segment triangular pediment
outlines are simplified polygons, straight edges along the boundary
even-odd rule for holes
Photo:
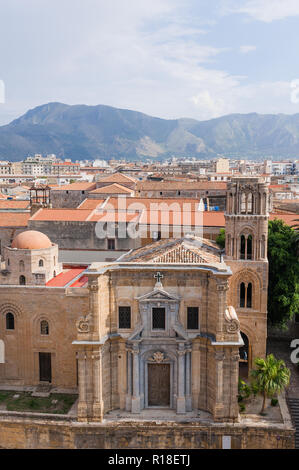
[[[180,299],[179,297],[172,295],[167,292],[162,288],[155,288],[154,290],[142,296],[136,298],[139,302],[146,301],[174,301],[178,302]]]
[[[186,263],[191,264],[189,263],[196,264],[205,263],[208,261],[198,253],[195,252],[191,249],[187,247],[182,244],[173,249],[170,250],[154,258],[153,258],[152,262],[157,263]]]
[[[177,239],[163,239],[148,245],[136,249],[124,256],[121,260],[123,262],[153,263],[162,264],[194,264],[198,265],[203,264],[221,263],[221,254],[219,248],[215,242],[194,236],[187,236]]]

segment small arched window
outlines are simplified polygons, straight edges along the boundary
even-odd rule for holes
[[[40,329],[41,335],[49,335],[49,325],[47,321],[46,320],[42,320],[40,324]]]
[[[26,280],[25,276],[21,275],[19,278],[19,284],[22,285],[26,285]]]
[[[240,293],[239,300],[239,304],[240,308],[252,308],[252,294],[253,290],[252,283],[245,284],[243,281],[240,285],[240,290],[239,295]]]
[[[249,193],[247,199],[247,212],[248,214],[252,214],[253,212],[253,198],[252,193]]]
[[[247,308],[252,308],[252,283],[249,283],[247,289],[247,304],[246,302]]]
[[[244,214],[246,213],[246,197],[245,193],[242,193],[241,196],[241,213]]]
[[[245,236],[243,235],[241,235],[240,246],[240,257],[241,259],[245,259],[245,247],[246,243]]]
[[[44,266],[44,262],[41,258],[39,261],[39,267],[43,267]]]
[[[245,306],[245,295],[246,291],[245,284],[242,282],[240,285],[240,308],[244,308]]]
[[[249,235],[247,241],[247,259],[252,259],[252,237],[253,236]]]
[[[10,312],[9,311],[6,315],[6,329],[9,330],[14,330],[15,328],[14,315]]]
[[[24,270],[24,262],[25,261],[21,260],[19,262],[19,269],[22,273]]]

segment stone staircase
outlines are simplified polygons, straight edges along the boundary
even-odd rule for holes
[[[299,450],[299,398],[288,398],[287,401],[289,409],[292,419],[294,425],[296,429],[295,440],[295,448]]]

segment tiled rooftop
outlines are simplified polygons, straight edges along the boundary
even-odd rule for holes
[[[23,213],[10,212],[6,211],[8,212],[0,212],[0,227],[27,227],[29,218],[30,218],[30,213],[23,212]]]
[[[91,191],[91,194],[131,194],[133,191],[119,184],[115,183],[112,184],[107,186],[101,187]]]
[[[90,191],[96,188],[96,184],[95,183],[85,182],[76,182],[78,183],[74,183],[58,186],[52,187],[51,191],[67,191],[65,190],[72,191],[82,191],[82,190],[86,191]]]
[[[87,276],[79,276],[86,270],[86,266],[82,267],[77,267],[66,269],[58,275],[47,282],[46,286],[49,287],[84,287],[88,281]]]
[[[217,244],[209,240],[193,236],[188,236],[178,239],[170,239],[158,241],[134,250],[126,255],[121,260],[121,262],[154,263],[168,263],[172,264],[183,263],[191,264],[212,263],[221,263],[220,250]]]
[[[122,183],[135,183],[136,181],[135,179],[126,175],[122,173],[115,173],[99,178],[98,181],[99,183],[106,182],[117,183],[121,184]]]

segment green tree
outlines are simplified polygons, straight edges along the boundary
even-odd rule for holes
[[[292,226],[293,230],[294,228],[295,234],[295,244],[296,242],[297,256],[299,253],[299,224],[297,223]],[[299,222],[299,219],[295,219],[295,222]]]
[[[281,220],[276,219],[269,222],[268,243],[269,276],[268,299],[268,320],[273,324],[285,328],[288,322],[298,312],[299,304],[299,269],[298,256],[295,231]]]
[[[216,239],[217,244],[223,249],[224,247],[225,249],[225,229],[221,228],[219,234]]]
[[[290,379],[290,371],[285,365],[284,361],[276,359],[273,354],[269,354],[265,359],[260,358],[256,358],[254,362],[256,367],[256,369],[251,370],[251,376],[256,387],[257,387],[258,391],[263,397],[261,413],[263,413],[265,409],[266,403],[266,398],[271,398],[280,394],[283,389],[289,385]]]

